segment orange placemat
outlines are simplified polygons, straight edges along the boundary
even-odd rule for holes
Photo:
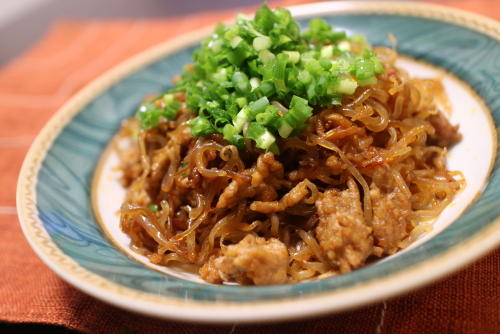
[[[128,328],[138,333],[272,333],[276,332],[299,333],[305,332],[318,333],[491,333],[500,332],[499,283],[500,251],[495,252],[456,275],[432,286],[397,299],[346,313],[294,323],[260,326],[204,326],[149,319],[104,304],[78,291],[60,279],[39,260],[30,248],[22,235],[15,212],[15,188],[18,172],[28,147],[45,122],[69,97],[92,79],[126,58],[164,40],[233,15],[233,10],[154,21],[129,20],[107,21],[61,21],[55,24],[39,43],[0,71],[0,228],[2,239],[0,243],[0,321],[57,324],[90,333],[121,333]],[[500,19],[500,9],[496,1],[447,1],[443,3],[474,11]]]

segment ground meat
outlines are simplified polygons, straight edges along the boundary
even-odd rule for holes
[[[358,187],[351,177],[348,181],[348,189],[341,191],[334,189],[327,190],[315,203],[319,217],[319,223],[316,229],[316,235],[323,250],[332,263],[337,266],[342,273],[350,271],[363,265],[367,257],[371,254],[373,247],[373,239],[371,235],[372,229],[365,224]]]
[[[270,185],[262,183],[257,187],[256,198],[256,199],[260,201],[271,201],[275,200],[278,196],[278,195],[274,187]]]
[[[372,228],[376,246],[382,248],[384,254],[393,254],[399,249],[398,245],[408,234],[407,228],[410,223],[411,208],[411,204],[408,198],[397,187],[390,194],[383,194],[375,184],[371,184],[370,196],[372,200],[373,214]]]
[[[462,136],[458,131],[459,125],[453,126],[443,114],[440,111],[438,114],[430,116],[428,120],[435,129],[436,131],[435,135],[429,137],[431,143],[441,147],[449,147],[457,143],[461,140]]]
[[[234,206],[238,201],[239,199],[237,195],[240,188],[240,184],[236,181],[232,180],[224,190],[219,198],[219,199],[216,205],[216,208],[225,208]],[[248,183],[243,183],[243,187],[244,186],[248,187]]]
[[[219,270],[215,263],[215,260],[219,257],[215,256],[211,256],[208,261],[204,263],[202,267],[199,270],[200,277],[207,282],[215,284],[219,284],[223,282],[221,275],[219,274]]]
[[[239,202],[247,198],[255,198],[261,201],[274,201],[278,196],[275,189],[280,188],[280,185],[276,185],[275,178],[283,178],[283,165],[275,159],[274,153],[268,152],[259,156],[253,170],[250,175],[250,181],[235,179],[230,182],[223,191],[216,205],[216,208],[228,208],[234,206]]]
[[[384,166],[380,166],[372,168],[371,180],[372,178],[372,187],[377,186],[381,191],[386,193],[390,192],[397,186],[396,181],[394,176],[389,169]]]
[[[335,172],[334,168],[331,168],[327,165],[319,165],[312,167],[305,167],[301,166],[296,170],[291,171],[288,175],[289,180],[296,182],[298,182],[304,179],[314,180],[318,180],[324,183],[329,184],[335,184],[335,180],[331,176],[331,174],[341,174]]]
[[[176,146],[168,146],[168,145],[160,149],[155,151],[151,158],[151,180],[157,180],[162,178],[162,173],[164,174],[166,169],[170,163],[169,157],[179,152],[175,151]]]
[[[149,188],[146,180],[141,177],[137,179],[129,186],[129,190],[126,195],[124,203],[133,203],[140,206],[146,206],[150,204],[152,200],[150,195],[148,192]]]
[[[276,199],[278,195],[277,194],[275,188],[268,184],[262,183],[257,186],[251,186],[249,182],[242,181],[232,180],[224,190],[221,195],[216,205],[216,208],[228,208],[234,206],[241,201],[247,198],[255,198],[261,201],[272,201]]]
[[[308,185],[310,181],[306,179],[299,183],[287,193],[278,201],[254,201],[250,206],[251,210],[267,214],[284,211],[287,208],[295,205],[302,201],[308,195],[310,191]]]
[[[274,154],[270,152],[266,152],[268,153],[263,154],[258,157],[255,169],[255,172],[251,174],[252,179],[251,186],[256,186],[262,183],[266,178],[270,176],[270,174],[275,174],[275,177],[282,178],[283,174],[283,165],[279,161],[275,160]]]
[[[252,235],[248,235],[236,245],[231,245],[224,249],[222,256],[209,258],[211,259],[201,267],[200,272],[201,278],[211,283],[219,283],[223,281],[236,281],[242,284],[266,285],[283,284],[287,282],[288,251],[285,245],[277,239],[273,238],[266,240],[263,238]]]

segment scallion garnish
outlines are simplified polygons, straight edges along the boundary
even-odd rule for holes
[[[291,16],[290,12],[282,8],[271,10],[264,4],[251,19],[239,14],[236,25],[228,26],[219,24],[212,35],[201,43],[201,47],[193,53],[193,65],[185,69],[175,88],[140,106],[137,115],[144,129],[155,127],[162,121],[173,119],[181,108],[186,108],[196,115],[189,123],[192,135],[197,137],[219,132],[229,142],[243,149],[245,138],[255,142],[256,147],[277,153],[276,136],[284,138],[300,133],[313,113],[313,106],[328,106],[341,103],[342,96],[354,94],[357,87],[377,83],[376,75],[383,72],[383,66],[363,36],[358,34],[348,38],[345,32],[336,30],[321,19],[311,20],[307,29],[301,32],[299,25]],[[173,95],[177,92],[186,92],[186,101],[181,103]],[[274,106],[277,102],[281,109]]]

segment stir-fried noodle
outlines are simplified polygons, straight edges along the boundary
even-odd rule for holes
[[[229,144],[218,133],[198,138],[192,136],[187,122],[195,116],[187,110],[181,110],[175,118],[146,131],[140,131],[136,119],[127,120],[116,140],[127,196],[121,210],[121,228],[131,239],[131,244],[136,251],[148,256],[152,263],[168,266],[172,261],[197,265],[202,278],[211,283],[234,281],[243,284],[277,284],[324,277],[351,271],[376,258],[392,254],[405,247],[428,227],[423,222],[440,214],[464,184],[462,173],[446,170],[446,150],[461,139],[456,128],[448,122],[436,101],[445,101],[444,90],[439,80],[411,79],[405,71],[395,66],[397,54],[391,49],[375,48],[376,52],[384,65],[384,73],[379,75],[377,84],[358,88],[353,96],[344,96],[341,105],[315,109],[302,135],[276,141],[281,153],[277,155],[255,148],[254,143],[247,141],[245,150]],[[184,93],[176,93],[175,98],[181,102],[185,99]]]

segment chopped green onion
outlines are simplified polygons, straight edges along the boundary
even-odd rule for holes
[[[365,37],[361,34],[355,34],[351,36],[350,39],[352,42],[360,45],[364,47],[364,48],[368,48],[369,46],[369,45]]]
[[[272,44],[272,42],[270,38],[266,36],[259,36],[253,39],[253,46],[255,50],[259,51],[264,50],[266,50],[270,48]]]
[[[230,124],[226,124],[223,129],[223,132],[222,132],[224,139],[230,141],[235,134],[237,134],[236,128],[232,125]]]
[[[159,210],[158,211],[158,206],[155,204],[151,204],[147,206],[148,208],[154,212],[158,212]]]
[[[267,106],[264,112],[257,114],[256,119],[257,123],[269,127],[276,127],[280,118],[277,107],[273,105],[268,105],[270,106]]]
[[[377,83],[377,78],[374,76],[367,79],[362,80],[358,80],[359,85],[361,86],[365,86],[375,84]]]
[[[161,111],[152,103],[145,103],[140,106],[135,116],[140,120],[142,128],[146,130],[154,127],[158,125],[161,115]]]
[[[309,58],[311,59],[303,59],[304,62],[305,60],[305,69],[309,71],[310,73],[315,75],[316,76],[317,76],[323,72],[323,68],[318,60],[313,58]]]
[[[294,95],[291,100],[289,111],[285,115],[283,118],[289,125],[295,128],[298,124],[303,122],[307,120],[308,118],[312,116],[312,108],[308,105],[308,101],[304,99]]]
[[[304,84],[309,84],[307,83],[311,82],[312,77],[310,73],[306,70],[303,70],[299,72],[298,78],[300,82]]]
[[[250,79],[250,83],[252,90],[253,90],[260,86],[261,83],[259,79],[255,77],[254,77]]]
[[[369,78],[373,76],[374,74],[374,64],[370,60],[363,58],[356,60],[355,69],[355,75],[358,80],[364,80]]]
[[[267,149],[274,143],[276,139],[269,130],[265,127],[255,122],[249,124],[247,132],[248,137],[256,142],[256,147],[263,149]]]
[[[213,131],[212,125],[211,125],[209,120],[201,116],[198,116],[188,122],[191,128],[191,132],[194,137],[198,137],[204,135],[212,133]]]
[[[277,44],[284,44],[292,41],[293,40],[289,37],[285,35],[281,35],[279,38],[279,43]]]
[[[281,137],[284,138],[288,138],[288,137],[291,133],[293,131],[293,127],[290,126],[286,120],[282,119],[281,118],[279,129],[278,127],[278,132]]]
[[[339,93],[347,95],[352,95],[355,91],[358,85],[358,84],[354,79],[350,78],[342,78],[338,83],[336,87],[336,92]]]
[[[242,108],[248,104],[247,99],[244,97],[239,97],[235,99],[235,101],[240,108]]]
[[[374,69],[375,73],[379,74],[384,72],[384,68],[381,62],[378,58],[372,58],[372,61],[374,65]]]
[[[233,123],[237,133],[241,133],[242,130],[246,123],[247,124],[250,120],[250,114],[248,110],[249,109],[245,107],[237,114],[235,118]]]
[[[300,60],[300,53],[297,51],[284,51],[282,52],[288,56],[288,61],[293,64],[295,64],[299,62]]]
[[[250,113],[250,114],[254,116],[261,112],[263,112],[268,105],[269,105],[269,101],[267,97],[264,96],[258,100],[253,102],[248,105],[248,110]]]
[[[232,39],[230,44],[233,49],[237,47],[243,40],[240,36],[237,36]]]
[[[274,60],[276,56],[268,50],[266,48],[265,50],[261,50],[259,53],[259,60],[264,64],[268,63],[273,60]]]
[[[288,57],[288,55],[284,54],[280,54],[276,57],[276,61],[273,64],[273,69],[274,83],[277,91],[285,91],[286,89],[285,79],[286,73],[286,69]]]
[[[264,33],[268,33],[273,27],[275,19],[275,14],[266,6],[268,5],[264,5],[259,9],[257,10],[255,15],[254,22],[255,28]]]
[[[238,71],[233,73],[232,80],[233,83],[237,92],[241,94],[245,94],[249,92],[250,92],[251,87],[248,78],[248,76],[243,72]]]
[[[275,155],[279,155],[280,151],[279,152],[279,148],[276,141],[272,143],[267,150],[270,152],[274,153]]]
[[[136,113],[143,129],[151,129],[166,121],[174,119],[180,110],[188,110],[196,116],[188,123],[193,136],[203,136],[218,132],[228,142],[244,149],[247,140],[254,140],[256,147],[279,153],[275,136],[287,137],[300,134],[307,126],[307,122],[313,113],[313,108],[340,104],[344,95],[352,95],[358,87],[376,83],[378,74],[383,73],[385,67],[362,35],[346,36],[345,32],[336,30],[320,18],[310,20],[308,28],[303,31],[287,9],[279,8],[272,10],[265,4],[256,13],[253,19],[239,14],[235,25],[230,26],[219,24],[212,35],[203,41],[200,48],[194,51],[192,65],[183,67],[183,73],[173,88],[161,94],[153,100],[142,103]],[[289,107],[285,110],[277,109],[276,103]],[[185,95],[185,99],[176,98],[181,91]]]
[[[320,52],[320,56],[324,58],[329,58],[333,56],[334,45],[328,45],[323,47],[322,47]]]
[[[215,82],[220,83],[227,81],[227,70],[226,68],[222,68],[212,75],[212,78]]]
[[[210,44],[209,42],[209,46],[213,51],[214,52],[220,52],[223,41],[221,40],[213,40]]]
[[[266,83],[262,83],[258,88],[259,90],[263,95],[267,97],[270,96],[275,93],[275,91],[274,84],[273,84],[270,82],[264,82]]]
[[[222,130],[223,138],[233,144],[234,144],[239,147],[242,147],[244,143],[243,142],[244,139],[243,136],[239,135],[234,126],[230,124],[226,124]]]
[[[162,100],[163,98],[163,102],[167,105],[172,105],[174,102],[174,95],[172,94],[164,94]]]
[[[351,46],[349,42],[345,40],[340,42],[339,42],[337,46],[338,49],[344,52],[350,51],[351,50]]]
[[[319,63],[324,70],[328,70],[332,67],[332,63],[331,60],[324,58],[320,58],[319,61]]]

